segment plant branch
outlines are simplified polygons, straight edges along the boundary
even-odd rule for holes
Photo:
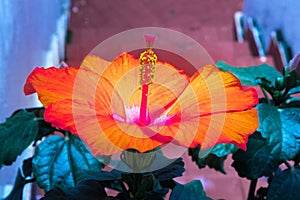
[[[250,187],[249,186],[249,191],[247,200],[255,200],[255,194],[257,182],[257,179],[253,179],[255,180],[251,180]]]
[[[264,95],[264,96],[266,99],[269,105],[270,103],[271,105],[271,102],[266,91],[265,90],[265,89],[260,86],[261,89]]]
[[[289,164],[286,160],[284,163],[288,168],[289,169],[293,168],[292,167],[290,164],[290,162]]]

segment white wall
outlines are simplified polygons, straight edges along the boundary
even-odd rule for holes
[[[63,59],[64,55],[64,44],[65,34],[67,27],[68,11],[70,0],[1,0],[0,3],[0,122],[4,122],[5,118],[10,116],[14,110],[21,108],[40,106],[35,96],[31,96],[25,97],[23,93],[23,86],[27,76],[35,66],[45,66],[58,65],[59,61]],[[0,199],[6,184],[13,184],[16,171],[21,162],[19,161],[12,167],[3,167],[0,171]]]

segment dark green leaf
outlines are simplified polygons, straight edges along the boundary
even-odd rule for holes
[[[209,154],[205,157],[201,158],[199,156],[200,148],[199,144],[197,147],[193,148],[189,148],[189,154],[192,158],[192,161],[194,161],[200,169],[203,168],[205,168],[207,166],[223,173],[224,174],[226,174],[226,172],[224,169],[224,161],[225,161],[227,156],[219,157],[213,154]]]
[[[86,148],[80,139],[73,135],[65,137],[59,136],[51,136],[47,138],[41,143],[38,146],[35,152],[33,160],[33,172],[37,182],[41,188],[43,188],[46,192],[56,187],[60,187],[63,191],[67,191],[71,188],[75,186],[78,181],[77,177],[80,172],[84,170],[88,170],[95,171],[99,170],[104,166],[98,160],[94,158],[91,154]]]
[[[169,165],[161,169],[157,170],[153,172],[161,182],[162,181],[170,180],[176,177],[182,176],[183,172],[185,171],[184,166],[184,161],[183,163],[182,158],[179,158]]]
[[[174,187],[170,196],[170,200],[177,200],[181,199],[188,200],[210,200],[212,199],[208,197],[207,198],[201,182],[202,181],[197,180],[193,180],[192,182],[182,185],[183,184],[176,183],[178,184]]]
[[[121,172],[117,170],[113,170],[109,172],[107,171],[91,171],[83,170],[85,171],[80,171],[77,176],[77,180],[79,181],[90,180],[95,180],[101,182],[101,184],[105,187],[120,191],[122,191],[122,188],[119,183],[118,180],[120,180],[122,176],[122,172]]]
[[[37,135],[38,131],[38,122],[36,119],[34,114],[26,111],[27,110],[20,110],[13,115],[7,119],[5,123],[0,124],[0,144],[1,142],[0,151],[0,169],[4,165],[10,165],[16,160],[17,156],[21,154],[35,139]]]
[[[23,192],[24,186],[28,183],[33,181],[33,180],[30,176],[32,172],[32,158],[30,158],[23,161],[22,172],[23,172],[22,174],[20,169],[19,168],[15,181],[14,186],[11,192],[10,193],[4,200],[22,200],[23,198]]]
[[[58,188],[55,188],[51,190],[47,192],[46,192],[44,197],[39,200],[67,200],[67,196],[62,190]]]
[[[45,195],[41,200],[105,200],[107,196],[103,186],[102,187],[101,183],[94,180],[88,180],[80,182],[75,188],[74,188],[69,191],[64,192],[58,188],[48,191]]]
[[[253,180],[263,176],[270,176],[278,167],[281,162],[274,157],[274,156],[270,154],[271,149],[266,143],[266,139],[263,138],[260,133],[253,133],[249,138],[247,145],[247,151],[239,150],[233,154],[233,161],[232,165],[238,173],[240,177],[246,177],[249,179]]]
[[[294,97],[290,97],[287,101],[281,104],[281,108],[285,108],[289,107],[300,108],[300,98]]]
[[[138,197],[140,197],[136,199],[154,200],[163,200],[165,196],[168,192],[168,189],[161,186],[159,181],[156,177],[149,173],[144,175],[141,182],[141,186],[137,196]]]
[[[220,61],[216,63],[216,66],[220,69],[224,71],[233,73],[233,74],[239,78],[242,84],[247,85],[251,85],[255,86],[257,85],[256,80],[257,78],[261,78],[263,77],[270,81],[274,80],[278,77],[283,76],[277,70],[270,66],[266,64],[265,64],[258,66],[253,66],[244,68],[242,67],[235,67],[231,66],[224,62]]]
[[[296,86],[298,87],[293,87],[295,88],[290,89],[288,94],[291,94],[289,95],[293,94],[300,93],[300,86]]]
[[[263,137],[267,139],[267,143],[271,148],[271,154],[275,156],[277,159],[288,160],[293,159],[296,155],[296,154],[300,152],[300,108],[288,108],[278,109],[274,106],[267,104],[258,104],[257,108],[259,112],[259,116],[260,126],[258,130],[261,132]]]
[[[93,171],[83,170],[78,172],[77,178],[79,181],[88,180],[106,181],[111,181],[119,179],[121,179],[123,173],[117,170],[113,170],[109,172],[110,171],[103,171],[97,170],[99,171]]]
[[[36,142],[46,136],[53,133],[53,132],[57,130],[56,128],[52,127],[50,123],[46,122],[43,118],[44,118],[44,114],[45,108],[43,107],[36,107],[32,108],[26,108],[25,111],[29,112],[30,113],[34,114],[35,117],[38,122],[38,131],[36,139],[35,137],[35,142]],[[14,112],[12,116],[13,116],[19,112],[24,110],[25,109],[19,109]]]
[[[285,199],[292,200],[299,200],[300,198],[300,166],[295,166],[297,167],[292,167],[291,169],[287,169],[274,176],[269,186],[267,197],[268,200],[281,200]]]
[[[217,156],[218,157],[223,157],[228,155],[232,153],[235,153],[238,149],[238,147],[236,145],[232,144],[228,143],[230,144],[218,144],[212,148],[212,151],[211,149],[210,154],[213,154]]]
[[[220,157],[216,156],[213,154],[209,154],[208,156],[200,160],[200,164],[201,163],[205,166],[209,166],[207,167],[217,170],[215,171],[220,171],[221,173],[226,174],[226,172],[224,168],[224,161],[226,160],[227,156]]]
[[[40,120],[39,122],[38,129],[38,133],[36,139],[35,137],[35,141],[39,141],[40,140],[44,137],[54,133],[57,129],[51,126],[51,124],[44,121],[45,120]]]
[[[130,194],[132,194],[133,198],[135,199],[156,200],[163,200],[163,197],[167,194],[168,190],[167,188],[163,188],[160,184],[159,180],[151,173],[131,173],[129,174],[123,174],[122,177],[123,181],[128,185]],[[124,193],[123,196],[127,196]]]

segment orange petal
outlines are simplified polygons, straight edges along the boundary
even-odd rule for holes
[[[191,82],[170,110],[169,115],[175,115],[181,117],[181,124],[187,125],[186,130],[197,130],[197,134],[191,134],[195,137],[191,147],[201,143],[202,148],[212,147],[215,143],[226,142],[236,143],[240,148],[245,147],[245,142],[249,134],[253,133],[258,126],[257,112],[255,109],[249,110],[258,103],[256,91],[252,90],[243,90],[238,79],[231,74],[226,72],[222,72],[212,65],[208,65],[201,68],[198,73],[191,78]],[[190,138],[177,131],[176,136],[180,144],[187,146],[187,141],[191,140]],[[195,119],[199,118],[199,122]]]
[[[79,135],[81,134],[79,130],[76,129],[76,125],[86,124],[86,123],[90,124],[92,122],[98,125],[97,116],[107,116],[111,117],[114,112],[120,116],[123,116],[125,112],[124,110],[123,103],[118,94],[115,93],[112,86],[109,81],[102,77],[99,78],[96,74],[85,70],[81,69],[78,71],[78,75],[74,85],[73,95],[69,98],[51,103],[45,112],[45,117],[46,121],[51,122],[55,126],[65,130],[68,130]]]
[[[147,129],[147,127],[141,127],[134,124],[119,122],[111,118],[107,117],[98,117],[99,123],[98,131],[101,127],[101,132],[95,132],[96,129],[95,124],[91,126],[86,126],[85,134],[82,134],[81,137],[87,144],[91,149],[94,155],[110,155],[122,151],[126,149],[131,148],[135,149],[141,152],[145,152],[153,149],[165,143],[161,141],[155,139],[155,133]]]
[[[63,130],[69,131],[75,134],[77,133],[76,128],[74,122],[73,112],[72,111],[74,102],[70,99],[66,99],[58,101],[49,104],[49,105],[46,109],[44,115],[45,121],[51,123],[53,127],[59,128]],[[75,102],[77,103],[79,103],[80,102]]]
[[[131,55],[127,53],[123,53],[114,60],[114,61],[110,63],[96,56],[89,56],[85,58],[81,66],[82,68],[86,68],[90,69],[95,72],[100,76],[105,78],[110,81],[114,88],[122,98],[124,102],[129,102],[129,97],[134,90],[138,90],[139,86],[139,60],[135,58]]]
[[[102,75],[104,77],[108,80],[110,81],[113,86],[116,86],[125,75],[132,70],[137,70],[139,65],[139,60],[135,58],[131,55],[127,53],[123,53],[118,57],[106,67]],[[131,76],[129,81],[135,83],[137,83],[139,78],[138,72],[135,76]],[[130,84],[125,84],[125,86],[128,86]]]
[[[80,68],[85,69],[87,69],[96,73],[99,75],[101,75],[103,72],[107,67],[107,66],[111,64],[111,62],[105,60],[97,56],[93,55],[89,55],[87,56],[86,56],[80,66]]]
[[[24,87],[24,91],[26,95],[32,94],[37,91],[40,102],[46,107],[53,102],[58,101],[72,97],[73,85],[79,68],[74,68],[68,67],[63,69],[59,68],[51,67],[46,69],[44,68],[35,68],[28,78]]]
[[[240,111],[251,108],[258,103],[258,97],[256,91],[253,89],[243,90],[239,80],[232,74],[228,72],[223,72],[219,70],[219,69],[212,65],[208,65],[200,68],[199,73],[195,74],[192,78],[191,85],[196,93],[199,103],[199,107],[201,111],[201,115],[205,114],[222,112],[225,111]],[[211,106],[207,106],[209,102],[211,102]]]
[[[201,148],[204,149],[212,147],[217,144],[222,143],[232,143],[236,145],[240,148],[245,150],[248,137],[251,134],[257,129],[258,125],[258,115],[256,109],[254,109],[245,111],[224,113],[214,114],[210,116],[200,117],[200,124],[198,128],[198,132],[194,140],[194,143],[190,146],[196,146],[197,144],[201,144]]]

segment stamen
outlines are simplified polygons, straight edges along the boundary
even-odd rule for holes
[[[155,36],[145,35],[145,38],[148,48],[147,50],[140,54],[140,59],[139,57],[140,63],[140,68],[139,66],[140,74],[140,81],[142,92],[141,106],[140,109],[139,124],[143,126],[148,124],[150,123],[150,119],[147,115],[147,104],[148,96],[151,94],[149,86],[153,83],[154,74],[155,70],[155,66],[157,59],[157,58],[156,54],[152,51],[152,47],[156,37]]]

